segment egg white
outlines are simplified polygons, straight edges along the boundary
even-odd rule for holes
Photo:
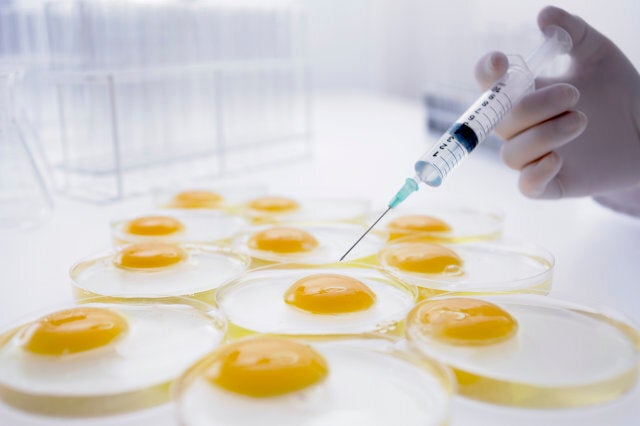
[[[178,410],[181,423],[188,426],[219,425],[252,426],[256,424],[256,413],[259,413],[259,424],[266,426],[296,425],[305,426],[386,426],[394,424],[409,426],[443,425],[449,415],[449,392],[441,376],[406,359],[383,351],[358,346],[355,342],[335,342],[313,345],[326,359],[329,371],[327,378],[318,384],[291,394],[268,398],[252,398],[230,392],[211,384],[196,373],[183,377],[178,385]]]
[[[402,284],[383,274],[374,268],[296,269],[287,269],[268,267],[250,272],[241,278],[219,289],[216,295],[216,303],[233,324],[247,330],[263,333],[294,335],[311,335],[352,334],[379,331],[383,332],[390,331],[398,322],[402,321],[415,303],[416,293],[414,289]],[[298,279],[318,273],[324,273],[345,275],[359,280],[369,287],[376,295],[376,301],[370,308],[358,312],[335,314],[314,314],[288,304],[284,300],[285,291]]]
[[[239,276],[249,267],[250,259],[246,256],[226,249],[209,246],[187,244],[182,246],[188,254],[188,259],[167,267],[149,270],[135,269],[127,269],[116,266],[113,261],[116,251],[109,251],[80,262],[72,267],[71,276],[78,288],[93,294],[123,297],[160,297],[189,295],[214,289]]]
[[[297,223],[274,225],[255,227],[241,234],[234,239],[232,246],[235,250],[245,253],[257,259],[274,262],[297,262],[311,264],[325,264],[338,262],[340,258],[355,242],[364,232],[366,228],[362,226],[353,224],[327,223],[311,224]],[[274,226],[283,226],[301,229],[315,237],[318,242],[318,246],[310,251],[298,253],[283,253],[254,249],[249,246],[249,239],[256,233]],[[384,245],[384,238],[374,232],[370,232],[360,242],[345,260],[356,260],[375,255]]]

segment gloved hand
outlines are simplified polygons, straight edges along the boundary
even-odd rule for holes
[[[556,78],[541,78],[536,80],[536,90],[524,96],[496,129],[496,133],[505,140],[501,152],[501,157],[507,166],[520,171],[519,186],[522,193],[531,198],[555,198],[591,195],[602,195],[602,199],[612,196],[619,205],[630,194],[629,189],[637,187],[640,195],[640,75],[617,46],[578,17],[554,7],[548,7],[539,12],[538,23],[541,30],[552,24],[564,28],[574,41],[570,54],[572,62],[567,74]],[[509,61],[503,53],[494,52],[484,56],[476,65],[476,78],[486,89],[505,72]],[[620,190],[626,190],[625,195],[614,194]],[[637,204],[640,199],[638,195],[633,201]]]

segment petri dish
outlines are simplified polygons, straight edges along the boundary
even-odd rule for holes
[[[271,263],[287,263],[326,264],[337,262],[350,246],[365,232],[366,228],[362,225],[342,223],[309,222],[295,223],[291,223],[256,226],[237,236],[232,243],[232,248],[239,252],[245,253],[259,261],[253,263],[257,266],[261,266]],[[370,262],[376,262],[376,254],[383,247],[386,237],[378,232],[371,232],[354,248],[345,261]],[[294,231],[278,232],[271,232],[271,230],[284,228]],[[310,237],[318,243],[306,244]],[[257,240],[260,244],[256,245]]]
[[[637,331],[617,313],[592,308],[561,300],[535,294],[505,294],[501,295],[473,296],[473,299],[492,303],[510,314],[517,321],[517,329],[514,335],[506,340],[486,345],[467,345],[449,342],[434,336],[424,314],[430,303],[445,301],[448,305],[453,300],[466,297],[454,295],[439,296],[422,302],[415,307],[407,318],[407,336],[410,346],[422,354],[450,366],[457,376],[459,393],[464,396],[489,403],[530,408],[567,408],[601,403],[615,399],[635,385],[638,376],[640,337]]]
[[[294,336],[309,335],[320,335],[324,336],[369,333],[395,334],[400,335],[404,334],[403,320],[414,305],[417,297],[417,290],[413,287],[403,283],[378,268],[361,265],[329,266],[310,267],[298,264],[278,264],[252,270],[236,280],[220,288],[216,295],[216,303],[229,319],[229,338],[233,339],[257,333]],[[289,304],[285,300],[289,289],[297,282],[306,287],[307,297],[289,299]],[[371,304],[361,304],[363,292],[354,291],[353,279],[366,287]]]
[[[455,385],[449,370],[418,355],[399,350],[393,342],[386,340],[364,338],[310,343],[311,347],[325,359],[328,372],[323,381],[289,394],[269,397],[251,397],[228,391],[205,378],[217,359],[217,351],[207,355],[186,372],[176,383],[174,395],[180,423],[189,426],[243,424],[255,423],[255,413],[260,412],[260,423],[265,426],[286,424],[315,426],[328,425],[370,426],[400,424],[405,426],[442,425],[447,424],[450,414],[451,396]]]
[[[186,298],[148,299],[135,299],[114,303],[104,298],[95,298],[79,304],[69,305],[39,313],[4,331],[0,336],[0,399],[10,406],[26,413],[56,417],[94,417],[134,411],[165,403],[170,399],[169,386],[187,367],[220,344],[226,331],[226,322],[220,313],[207,304]],[[114,323],[104,322],[104,317],[91,328],[81,330],[82,319],[87,318],[95,322],[96,311],[101,315],[106,311],[122,319],[126,325],[114,339],[91,348],[73,348],[74,344],[103,338],[92,333],[103,331]],[[47,322],[59,325],[71,324],[59,334],[38,335],[39,319],[49,316]],[[77,339],[72,339],[75,332]]]
[[[351,222],[362,223],[369,212],[370,206],[368,200],[348,198],[303,198],[272,195],[267,195],[249,200],[244,204],[242,212],[256,224],[266,223],[324,221]]]
[[[515,240],[505,240],[442,245],[433,242],[428,238],[418,235],[395,240],[389,243],[380,251],[378,258],[382,267],[401,280],[418,287],[421,299],[446,292],[481,293],[503,292],[508,293],[530,292],[535,293],[548,293],[551,288],[555,260],[552,254],[540,246]],[[409,271],[395,260],[399,255],[405,258],[415,252],[414,256],[419,259],[423,251],[427,251],[434,247],[443,247],[454,252],[462,261],[461,265],[450,265],[440,272],[421,272],[419,266]]]
[[[139,215],[126,217],[116,220],[111,223],[112,238],[115,245],[121,245],[141,242],[158,241],[166,241],[178,243],[211,244],[224,244],[230,242],[233,237],[247,227],[248,223],[244,218],[226,213],[218,210],[194,209],[166,209]]]
[[[228,210],[235,211],[240,206],[248,200],[259,196],[265,193],[265,187],[261,186],[206,185],[199,184],[194,184],[190,185],[180,186],[172,189],[156,191],[154,195],[154,204],[159,208],[194,210]]]
[[[214,293],[217,288],[243,274],[250,265],[250,257],[226,248],[192,244],[170,244],[169,248],[175,246],[185,254],[184,259],[174,264],[163,267],[151,268],[127,268],[116,265],[115,260],[128,249],[140,246],[140,244],[132,244],[103,252],[82,260],[71,267],[70,274],[73,281],[75,297],[80,298],[92,297],[98,295],[116,298],[190,296],[208,303],[213,302]]]
[[[378,226],[388,232],[390,240],[406,237],[419,234],[424,238],[434,242],[451,243],[458,243],[489,240],[495,240],[501,237],[504,220],[504,214],[496,209],[477,207],[470,207],[451,205],[435,205],[428,208],[393,209],[383,218]],[[380,216],[382,210],[371,215],[369,219],[371,223]]]

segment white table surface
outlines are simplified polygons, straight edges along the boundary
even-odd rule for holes
[[[504,235],[543,245],[555,255],[556,263],[552,295],[587,304],[605,305],[619,310],[640,324],[640,220],[609,211],[589,199],[577,199],[558,201],[531,201],[519,194],[516,186],[517,174],[500,164],[492,152],[479,150],[438,190],[423,188],[402,206],[427,206],[438,201],[497,206],[506,213]],[[425,150],[424,112],[418,102],[352,94],[318,96],[314,105],[314,159],[282,167],[267,169],[225,182],[234,183],[266,183],[272,192],[288,194],[356,196],[371,199],[374,208],[381,208],[411,173],[413,161]],[[28,313],[72,300],[68,275],[69,266],[77,259],[109,247],[110,241],[108,223],[111,217],[149,208],[149,198],[138,198],[104,207],[58,199],[53,217],[45,224],[31,231],[0,233],[0,326],[5,326]],[[640,425],[640,389],[637,385],[628,395],[612,403],[576,410],[531,411],[502,408],[458,398],[454,401],[452,425]],[[74,422],[25,417],[0,404],[0,425],[103,424],[176,426],[171,405],[116,418]]]

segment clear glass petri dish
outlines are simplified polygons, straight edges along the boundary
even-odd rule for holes
[[[204,357],[184,374],[175,384],[173,391],[180,423],[186,426],[248,424],[255,422],[255,413],[260,413],[260,424],[265,426],[289,424],[294,425],[357,425],[378,426],[396,424],[406,426],[443,425],[448,424],[451,408],[451,399],[455,386],[455,380],[448,369],[417,354],[399,350],[394,341],[363,337],[364,338],[327,341],[305,341],[326,360],[328,374],[324,380],[309,387],[288,394],[272,397],[251,397],[231,392],[212,383],[205,377],[216,361],[216,351]]]
[[[255,198],[266,192],[266,187],[258,185],[251,186],[233,185],[213,185],[194,184],[190,185],[182,185],[169,189],[159,190],[155,192],[153,197],[155,207],[160,208],[194,210],[223,210],[236,211],[246,202],[251,199]]]
[[[441,245],[457,254],[462,259],[462,265],[449,267],[439,273],[425,273],[402,269],[393,263],[393,255],[400,249],[406,252],[414,248],[418,251],[424,245],[430,246],[434,244],[430,238],[418,235],[395,240],[389,243],[379,252],[378,259],[383,268],[401,280],[418,288],[421,299],[446,292],[459,292],[471,294],[482,293],[548,293],[551,289],[555,258],[550,252],[540,246],[515,240],[507,240]]]
[[[226,331],[226,321],[219,311],[202,302],[186,298],[134,299],[114,303],[107,298],[93,298],[80,303],[47,310],[24,319],[0,333],[0,401],[26,414],[54,417],[88,417],[105,416],[134,411],[165,403],[170,399],[169,390],[171,382],[191,364],[220,344]],[[38,335],[38,320],[67,309],[106,310],[124,320],[126,327],[109,342],[81,351],[63,349],[66,345],[100,339],[100,335],[94,336],[95,330],[102,331],[114,325],[103,318],[91,328],[81,324],[85,318],[95,322],[95,312],[77,311],[60,318],[49,317],[48,323],[62,327],[61,334],[40,335],[37,352],[31,351],[32,342]],[[48,347],[56,353],[51,354],[41,352]]]
[[[640,335],[626,319],[614,311],[596,309],[541,295],[527,294],[512,294],[477,296],[472,298],[495,304],[511,315],[517,322],[517,330],[513,336],[501,342],[484,345],[467,345],[450,343],[433,337],[421,317],[421,310],[431,302],[466,297],[453,294],[431,298],[417,305],[407,318],[407,335],[409,346],[426,356],[450,366],[456,375],[459,393],[466,397],[494,404],[532,408],[569,408],[601,403],[612,400],[622,395],[635,385],[638,375],[640,347]]]
[[[400,208],[391,210],[380,222],[377,226],[389,234],[389,241],[418,234],[434,242],[451,243],[460,243],[478,241],[495,240],[501,238],[504,221],[504,215],[499,209],[466,206],[453,205],[435,205],[425,209],[416,208],[406,209]],[[379,217],[382,211],[369,215],[368,223],[371,223]]]
[[[134,245],[129,245],[106,251],[81,260],[71,267],[70,273],[76,298],[84,298],[98,296],[108,296],[113,298],[190,296],[208,303],[213,303],[215,290],[219,287],[243,274],[249,267],[251,259],[245,255],[226,248],[192,244],[177,244],[186,254],[185,259],[174,264],[164,267],[141,269],[118,267],[114,262],[118,255]]]
[[[248,222],[244,218],[217,210],[197,209],[165,209],[138,215],[125,217],[115,220],[111,223],[112,240],[116,246],[134,243],[156,241],[165,241],[177,243],[208,244],[216,244],[221,245],[229,243],[234,236],[248,227]]]
[[[401,282],[379,268],[350,264],[340,265],[312,266],[297,264],[278,264],[252,270],[241,277],[220,288],[216,293],[216,304],[225,314],[229,321],[228,339],[234,339],[257,333],[291,336],[324,336],[355,335],[365,333],[376,333],[394,335],[404,335],[404,319],[417,300],[417,288]],[[299,302],[287,303],[285,299],[288,290],[301,279],[307,279],[303,284],[314,297],[302,299],[303,307]],[[372,304],[364,309],[348,312],[361,301],[362,292],[354,292],[349,279],[355,279],[370,290]],[[309,287],[309,277],[320,278],[317,287]],[[329,300],[325,298],[333,292],[334,298]],[[324,305],[318,309],[318,303]],[[344,297],[351,290],[351,294]]]
[[[355,224],[323,222],[295,222],[291,223],[256,226],[234,238],[232,248],[239,252],[245,253],[254,258],[254,266],[262,266],[274,263],[284,263],[325,264],[337,262],[347,250],[367,230],[364,226]],[[267,230],[282,227],[300,230],[314,238],[317,242],[317,246],[297,251],[275,251],[251,247],[252,238]],[[384,244],[386,236],[376,231],[372,231],[365,236],[344,261],[360,262],[359,263],[376,262],[376,255]],[[289,237],[292,242],[299,243],[302,237],[294,234],[295,238]],[[277,241],[277,237],[270,241]],[[285,242],[287,246],[291,243]]]
[[[370,210],[370,202],[364,199],[342,198],[310,198],[288,197],[273,195],[267,195],[249,200],[242,205],[242,213],[256,224],[269,223],[325,221],[363,223]]]

